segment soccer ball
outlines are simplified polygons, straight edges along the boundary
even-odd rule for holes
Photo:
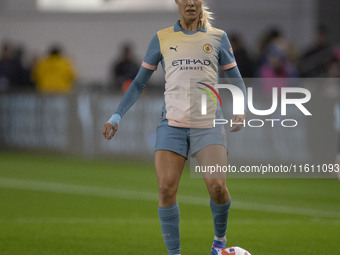
[[[221,255],[251,255],[250,253],[242,248],[238,247],[230,247],[228,248],[227,248],[223,250],[222,251]]]

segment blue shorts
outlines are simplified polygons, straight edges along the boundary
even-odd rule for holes
[[[157,136],[156,140],[155,151],[160,150],[165,150],[172,151],[187,158],[190,150],[191,157],[195,157],[195,154],[204,148],[209,145],[217,144],[222,145],[227,149],[226,138],[226,133],[223,125],[217,125],[216,127],[208,128],[186,128],[170,126],[168,124],[168,120],[163,117],[157,129]]]

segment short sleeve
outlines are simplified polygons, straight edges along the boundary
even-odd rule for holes
[[[151,70],[156,70],[159,62],[161,61],[161,53],[159,39],[157,33],[152,39],[149,45],[145,56],[142,65],[144,67]]]
[[[219,64],[222,70],[227,70],[236,66],[238,66],[237,65],[233,52],[232,47],[226,33],[224,32],[222,36],[221,41],[219,55]]]

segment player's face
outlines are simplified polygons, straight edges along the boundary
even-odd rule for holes
[[[178,9],[182,20],[186,22],[193,22],[199,19],[200,15],[202,11],[202,6],[203,0],[176,0],[177,6],[178,4]]]

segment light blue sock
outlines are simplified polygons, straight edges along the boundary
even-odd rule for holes
[[[178,205],[177,203],[173,205],[168,207],[159,207],[158,209],[162,232],[165,244],[168,250],[169,255],[181,254],[180,243],[179,222],[180,218],[180,214]]]
[[[212,211],[214,224],[215,237],[220,238],[221,238],[225,237],[227,228],[227,225],[229,210],[231,202],[231,198],[224,204],[217,204],[210,200],[210,206]]]

